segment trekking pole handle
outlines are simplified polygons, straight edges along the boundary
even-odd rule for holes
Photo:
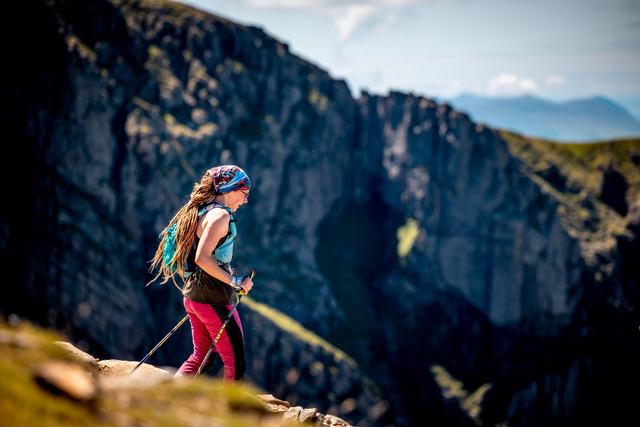
[[[253,279],[255,273],[254,270],[251,270],[249,275],[245,275],[240,277],[238,280],[241,284],[246,278],[250,278]],[[246,293],[242,287],[240,286],[235,286],[234,289],[241,295],[246,295]]]

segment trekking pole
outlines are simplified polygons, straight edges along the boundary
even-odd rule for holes
[[[209,349],[205,357],[198,370],[194,376],[194,380],[200,375],[218,341],[224,330],[227,324],[231,318],[237,307],[239,303],[241,298],[245,293],[243,289],[238,292],[236,300],[234,303],[221,328]],[[248,277],[252,279],[254,275],[254,271],[251,269],[251,273]],[[247,277],[245,276],[242,281]]]
[[[131,374],[136,370],[155,352],[176,330],[187,320],[189,316],[187,314],[160,342],[159,342],[136,366],[135,366],[129,374],[130,375]]]

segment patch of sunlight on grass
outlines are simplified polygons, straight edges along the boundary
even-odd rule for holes
[[[317,89],[313,88],[309,93],[308,98],[309,103],[311,104],[318,113],[323,113],[327,110],[329,102],[328,98]]]
[[[481,412],[481,405],[485,395],[491,388],[491,384],[487,383],[482,385],[474,392],[470,394],[464,387],[462,382],[455,379],[442,365],[431,365],[430,370],[436,382],[441,390],[442,395],[447,399],[456,399],[460,407],[477,425],[481,424],[479,417]]]
[[[401,226],[397,231],[397,240],[398,238],[397,251],[401,266],[406,262],[406,258],[411,251],[420,232],[417,219],[408,218],[404,225]]]
[[[281,312],[265,304],[256,301],[250,298],[245,296],[242,303],[247,305],[250,309],[258,313],[271,321],[280,328],[290,333],[296,337],[312,346],[317,346],[331,354],[338,360],[343,360],[351,366],[355,368],[357,364],[352,358],[342,351],[317,335],[311,331],[303,327],[300,323]]]

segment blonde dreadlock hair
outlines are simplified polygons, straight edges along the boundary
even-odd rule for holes
[[[159,272],[147,285],[147,286],[163,276],[162,285],[171,278],[178,289],[182,290],[175,281],[175,273],[184,279],[185,261],[189,255],[193,245],[193,241],[198,221],[198,211],[200,206],[205,203],[211,201],[216,194],[214,181],[208,171],[202,178],[200,182],[196,183],[190,196],[190,200],[178,211],[167,226],[160,235],[160,242],[154,257],[151,262],[150,272],[159,267]],[[176,251],[169,265],[165,265],[163,257],[163,250],[167,235],[168,230],[174,223],[178,223],[176,233]],[[175,271],[172,270],[175,265]]]

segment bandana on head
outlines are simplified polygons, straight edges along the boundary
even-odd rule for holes
[[[227,193],[236,190],[241,190],[248,191],[251,185],[250,180],[246,173],[239,167],[232,165],[227,165],[223,166],[215,167],[207,171],[213,180],[216,193]]]

